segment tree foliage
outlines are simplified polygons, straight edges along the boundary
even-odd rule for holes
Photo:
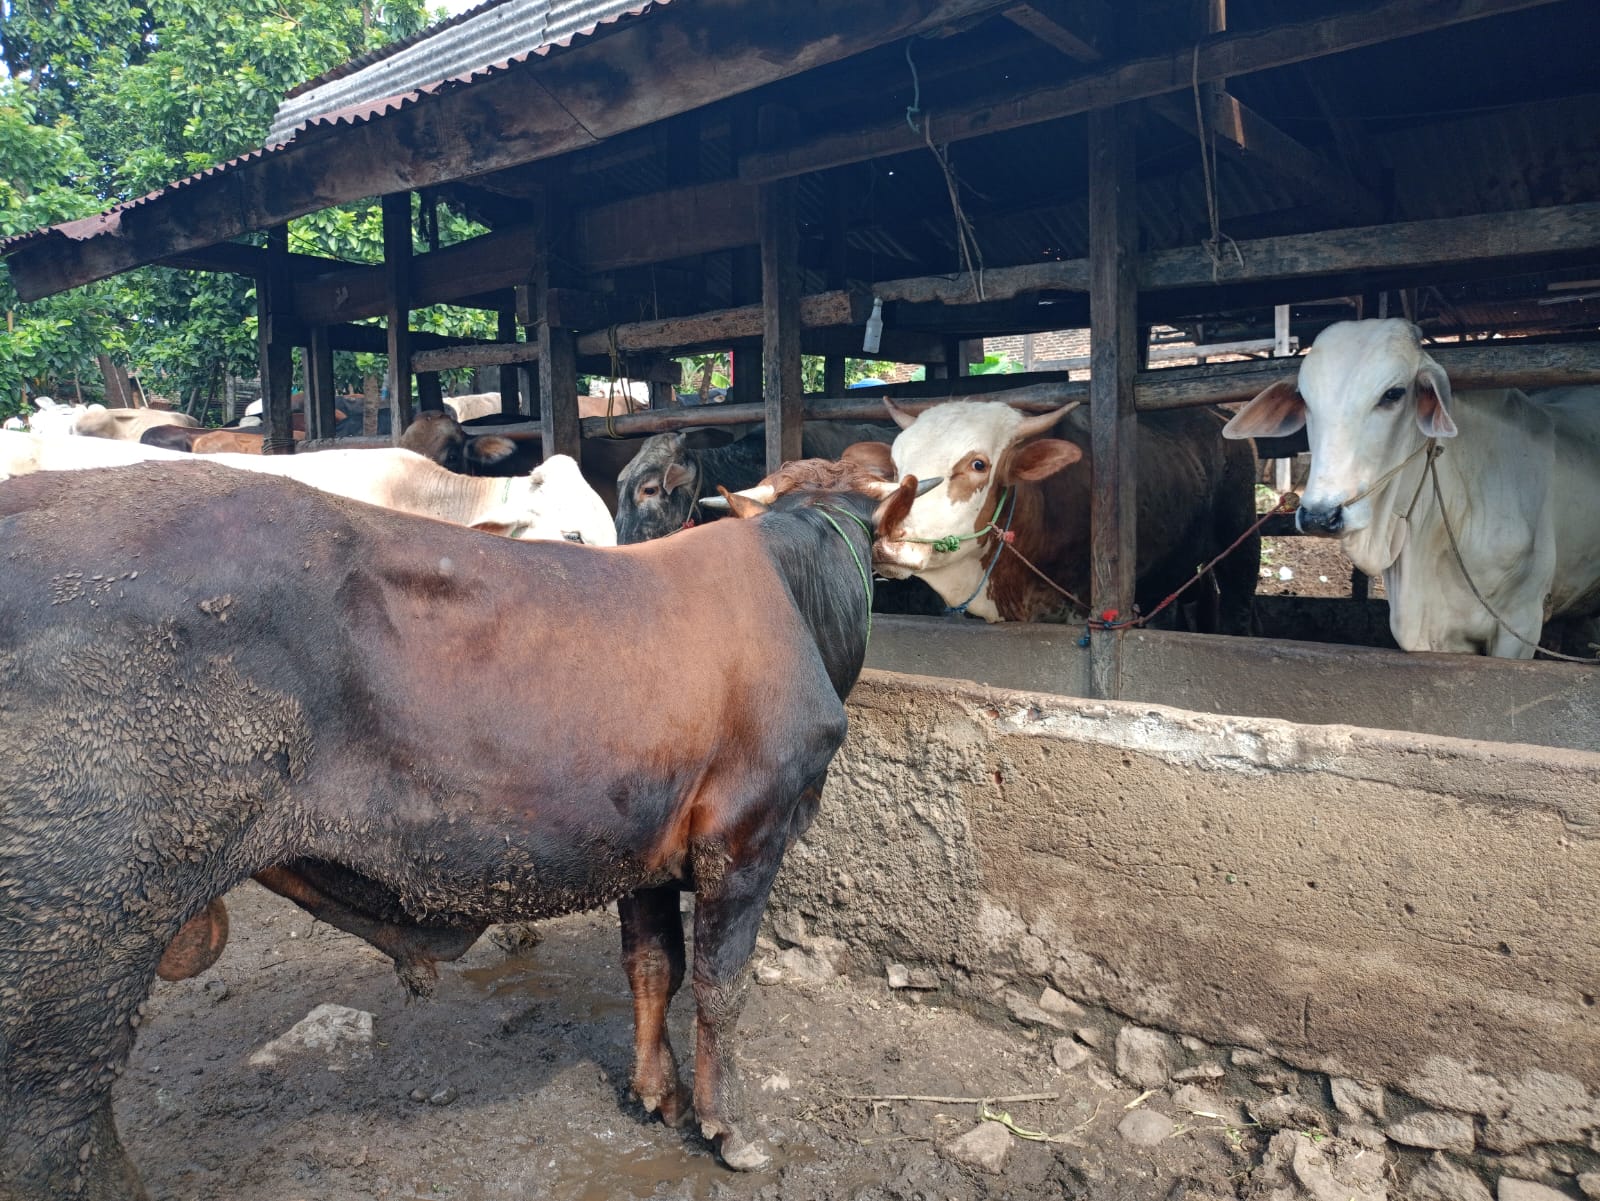
[[[0,237],[83,216],[261,146],[283,93],[300,82],[378,46],[418,31],[429,18],[421,0],[141,0],[0,0],[0,54],[13,78],[0,80]],[[0,416],[17,407],[24,391],[63,391],[77,378],[89,392],[99,375],[94,356],[104,354],[142,377],[150,391],[181,398],[215,389],[224,374],[255,375],[254,289],[248,279],[146,268],[33,304],[20,304],[6,272],[0,266],[0,304],[13,326],[0,343]],[[381,219],[375,202],[316,213],[291,223],[291,247],[300,252],[359,261],[381,260]],[[418,327],[481,336],[486,319],[450,311],[419,316]],[[440,241],[453,242],[476,231],[463,219],[441,214]],[[357,377],[372,364],[342,361],[342,376]]]

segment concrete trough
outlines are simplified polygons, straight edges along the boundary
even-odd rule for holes
[[[850,698],[851,734],[831,773],[820,817],[785,862],[772,911],[851,947],[851,971],[880,975],[890,960],[929,971],[949,999],[1003,1013],[1007,996],[1036,996],[1045,985],[1125,1019],[1221,1045],[1254,1048],[1305,1071],[1383,1085],[1417,1104],[1472,1116],[1480,1149],[1510,1153],[1543,1143],[1582,1147],[1600,1134],[1600,757],[1594,750],[1441,736],[1440,727],[1519,732],[1536,722],[1568,742],[1595,745],[1596,678],[1579,669],[1157,634],[1136,635],[1132,679],[1167,697],[1291,713],[1296,718],[1207,714],[1145,702],[1103,702],[1044,692],[1083,686],[1073,630],[880,621],[871,658],[1022,680],[1033,692],[869,669]],[[1322,722],[1336,713],[1428,728],[1427,735]],[[1258,674],[1277,689],[1253,701]]]

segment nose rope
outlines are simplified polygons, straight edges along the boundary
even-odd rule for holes
[[[931,539],[908,537],[893,540],[897,541],[931,545],[935,551],[954,552],[965,542],[983,537],[997,528],[996,523],[1011,491],[1009,487],[1003,489],[995,510],[988,524],[977,530],[963,534],[949,535]]]

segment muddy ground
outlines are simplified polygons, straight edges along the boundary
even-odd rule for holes
[[[233,936],[219,963],[196,979],[158,984],[115,1109],[122,1136],[154,1197],[242,1201],[562,1198],[577,1201],[650,1198],[785,1201],[942,1201],[946,1198],[1204,1199],[1243,1196],[1262,1142],[1252,1130],[1182,1111],[1166,1091],[1147,1096],[1110,1076],[1102,1051],[1064,1072],[1051,1057],[1059,1031],[992,1024],[872,981],[800,981],[776,966],[771,943],[757,957],[770,984],[752,986],[737,1045],[753,1115],[777,1153],[768,1172],[741,1176],[723,1169],[699,1138],[665,1128],[627,1096],[632,1016],[611,912],[582,915],[545,925],[541,945],[508,954],[485,938],[459,964],[443,966],[435,1000],[408,1004],[386,958],[249,883],[229,896]],[[999,1174],[953,1161],[945,1145],[980,1123],[971,1103],[856,1100],[859,1095],[1011,1096],[1035,1092],[1053,1099],[997,1104],[1021,1128],[1058,1137],[1048,1144],[1011,1137]],[[372,1043],[350,1055],[305,1050],[269,1068],[249,1066],[249,1054],[326,1002],[374,1014]],[[1117,1133],[1131,1107],[1168,1114],[1179,1129],[1154,1147],[1135,1146]],[[673,1007],[673,1043],[690,1049],[691,998],[685,990]]]

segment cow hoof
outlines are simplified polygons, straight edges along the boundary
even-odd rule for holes
[[[730,1169],[747,1172],[764,1170],[771,1165],[772,1159],[761,1140],[747,1140],[736,1132],[731,1132],[721,1137],[718,1150],[723,1161]]]
[[[686,1090],[681,1089],[662,1096],[651,1096],[639,1095],[640,1103],[647,1114],[659,1114],[664,1125],[674,1129],[680,1127],[693,1113],[692,1104]]]
[[[229,930],[228,914],[222,899],[216,898],[209,902],[205,909],[185,923],[164,952],[157,968],[157,973],[163,980],[174,981],[190,978],[203,972],[215,963],[225,946]]]

